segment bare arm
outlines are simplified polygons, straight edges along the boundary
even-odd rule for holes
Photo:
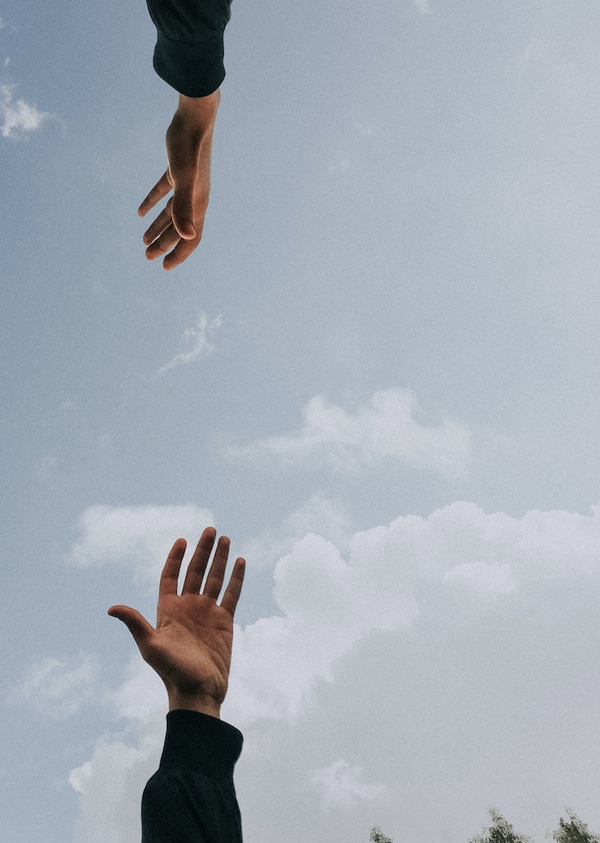
[[[217,90],[208,96],[195,98],[179,94],[179,104],[166,135],[168,169],[142,202],[138,210],[139,215],[143,216],[173,190],[173,195],[144,234],[147,259],[153,260],[164,255],[163,268],[171,269],[182,263],[197,247],[201,239],[209,199],[210,187],[212,143],[216,117],[221,93]]]

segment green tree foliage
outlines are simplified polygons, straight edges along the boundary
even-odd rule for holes
[[[559,819],[559,827],[553,834],[553,839],[558,843],[600,843],[600,838],[589,831],[588,826],[584,823],[573,813],[567,809],[569,820]]]
[[[490,815],[492,821],[488,830],[482,835],[471,839],[468,843],[531,843],[530,839],[515,832],[514,827],[495,810],[491,808]]]
[[[373,827],[370,832],[370,843],[393,843],[392,839],[383,833],[379,827]]]
[[[532,843],[531,839],[514,831],[514,827],[495,809],[490,809],[491,825],[482,835],[472,838],[468,843]],[[568,820],[560,818],[558,829],[553,832],[552,836],[555,843],[600,843],[600,836],[593,834],[586,825],[571,811],[567,808]],[[380,827],[376,826],[370,829],[369,843],[393,843],[392,839],[383,833]]]

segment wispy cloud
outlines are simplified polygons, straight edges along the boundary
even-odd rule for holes
[[[7,83],[0,83],[0,117],[2,121],[0,128],[0,132],[4,138],[24,138],[31,132],[37,130],[51,114],[41,111],[34,105],[20,98],[14,98],[15,86]]]
[[[421,15],[431,14],[430,0],[413,0],[413,3]]]
[[[50,657],[44,658],[30,666],[23,679],[13,690],[10,701],[14,703],[28,703],[41,712],[57,719],[63,719],[75,714],[84,703],[97,696],[98,674],[98,663],[95,657],[88,655],[81,655],[78,665],[70,665],[59,659]]]
[[[362,771],[358,765],[352,765],[345,760],[340,759],[319,770],[315,771],[312,777],[312,782],[321,793],[322,798],[327,807],[345,810],[358,800],[371,801],[381,801],[389,798],[389,790],[384,786],[377,783],[368,783],[363,780]]]
[[[376,136],[379,132],[379,126],[375,123],[371,123],[365,124],[355,119],[354,123],[360,135],[364,137],[372,137]]]
[[[358,408],[353,414],[334,404],[328,404],[322,396],[313,397],[303,409],[304,425],[298,433],[270,437],[245,446],[229,446],[226,451],[231,457],[253,459],[269,457],[285,462],[296,462],[314,457],[338,470],[354,470],[362,466],[369,466],[390,458],[452,474],[463,472],[469,462],[471,433],[462,425],[446,420],[438,427],[426,427],[415,418],[423,413],[412,391],[392,389],[375,393],[365,406]]]
[[[344,155],[329,166],[328,171],[329,175],[337,175],[350,172],[353,168],[353,163],[351,157],[348,155]]]
[[[524,77],[531,69],[537,65],[541,64],[544,56],[544,44],[537,38],[535,38],[527,44],[527,45],[517,56],[514,65],[520,78]]]
[[[209,340],[222,325],[222,319],[220,315],[211,320],[203,310],[199,315],[196,324],[185,330],[184,339],[187,349],[175,356],[158,370],[157,374],[162,374],[177,367],[201,360],[213,352],[215,348]]]

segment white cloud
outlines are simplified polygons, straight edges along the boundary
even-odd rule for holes
[[[342,759],[333,762],[327,766],[314,772],[312,776],[312,782],[321,793],[321,797],[327,807],[344,810],[350,808],[356,800],[371,801],[382,801],[390,797],[387,787],[377,783],[368,783],[363,780],[361,768],[357,765],[353,765]]]
[[[52,657],[44,658],[30,666],[21,682],[16,686],[11,695],[11,702],[16,703],[26,702],[42,713],[58,719],[64,719],[76,713],[83,704],[97,697],[99,692],[98,677],[98,660],[92,656],[83,654],[77,665],[70,665],[63,661]]]
[[[317,533],[326,539],[332,541],[340,548],[346,548],[350,532],[350,518],[342,503],[338,500],[330,498],[320,493],[315,493],[304,504],[285,518],[281,526],[263,531],[245,542],[241,554],[247,559],[252,561],[252,565],[263,568],[270,568],[283,556],[289,553],[296,542],[310,531]]]
[[[222,325],[222,319],[220,315],[212,319],[203,311],[199,314],[196,324],[184,331],[184,340],[187,350],[174,356],[171,360],[160,368],[157,374],[162,374],[177,367],[201,360],[213,352],[215,348],[209,340]]]
[[[596,608],[600,590],[600,506],[588,514],[531,511],[519,519],[500,512],[488,514],[473,504],[460,502],[433,512],[429,517],[406,516],[348,537],[346,553],[314,533],[303,536],[275,566],[275,596],[280,613],[236,630],[232,679],[223,717],[243,728],[247,740],[236,777],[248,843],[279,839],[294,843],[326,843],[333,838],[359,843],[376,823],[395,839],[443,840],[463,843],[479,830],[490,803],[497,804],[529,833],[541,839],[568,803],[592,826],[600,825],[599,788],[600,718],[596,703],[600,684],[600,617]],[[108,839],[118,842],[139,838],[138,808],[142,787],[158,760],[164,727],[160,684],[141,661],[130,664],[123,685],[111,695],[115,713],[134,725],[133,747],[119,736],[104,740],[72,780],[84,797],[76,843]],[[122,824],[106,826],[113,809]]]
[[[135,653],[129,662],[124,672],[123,682],[107,697],[107,702],[111,707],[118,718],[124,718],[130,721],[145,724],[160,721],[162,725],[166,695],[163,684],[151,668]]]
[[[140,811],[141,795],[146,782],[158,767],[165,727],[166,695],[163,685],[151,668],[136,654],[130,661],[126,668],[122,684],[111,692],[104,694],[103,700],[112,710],[117,721],[121,723],[125,720],[129,725],[125,736],[118,732],[112,736],[104,735],[97,741],[92,756],[69,774],[69,782],[80,798],[80,811],[74,832],[73,843],[104,843],[107,839],[114,843],[128,843],[141,838]]]
[[[515,592],[517,588],[517,580],[507,564],[487,564],[483,562],[471,562],[457,565],[445,574],[444,582],[461,582],[474,588],[484,595],[509,595]]]
[[[80,796],[80,812],[73,834],[73,843],[104,843],[109,840],[113,843],[128,843],[141,838],[140,809],[141,793],[146,782],[157,766],[161,747],[161,733],[159,728],[137,735],[136,745],[117,739],[103,738],[99,740],[89,761],[71,772],[69,779],[71,785]]]
[[[0,128],[0,132],[4,138],[21,138],[26,136],[29,132],[37,130],[50,115],[41,111],[35,106],[20,98],[14,99],[14,86],[3,82],[0,86],[0,117],[2,121]]]
[[[68,558],[71,563],[83,566],[103,564],[123,564],[131,567],[136,581],[147,586],[153,591],[156,587],[158,576],[175,538],[182,536],[194,545],[204,527],[213,524],[213,515],[211,511],[189,503],[182,505],[119,507],[97,505],[86,509],[79,519],[80,538],[72,547]]]
[[[470,456],[471,435],[464,426],[447,420],[437,427],[424,426],[417,419],[423,412],[411,390],[390,390],[376,392],[366,405],[351,413],[336,405],[327,403],[322,396],[313,397],[303,409],[304,424],[299,433],[269,437],[246,446],[229,446],[226,451],[230,457],[246,459],[276,459],[285,463],[317,458],[320,464],[324,461],[337,470],[354,470],[362,466],[374,466],[392,458],[420,467],[434,469],[448,474],[461,473],[466,469]]]

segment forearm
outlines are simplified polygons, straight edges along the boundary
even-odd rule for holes
[[[213,132],[221,97],[219,89],[208,95],[201,97],[189,97],[180,93],[178,100],[178,106],[173,118],[171,131],[193,134],[203,137],[212,137]]]

